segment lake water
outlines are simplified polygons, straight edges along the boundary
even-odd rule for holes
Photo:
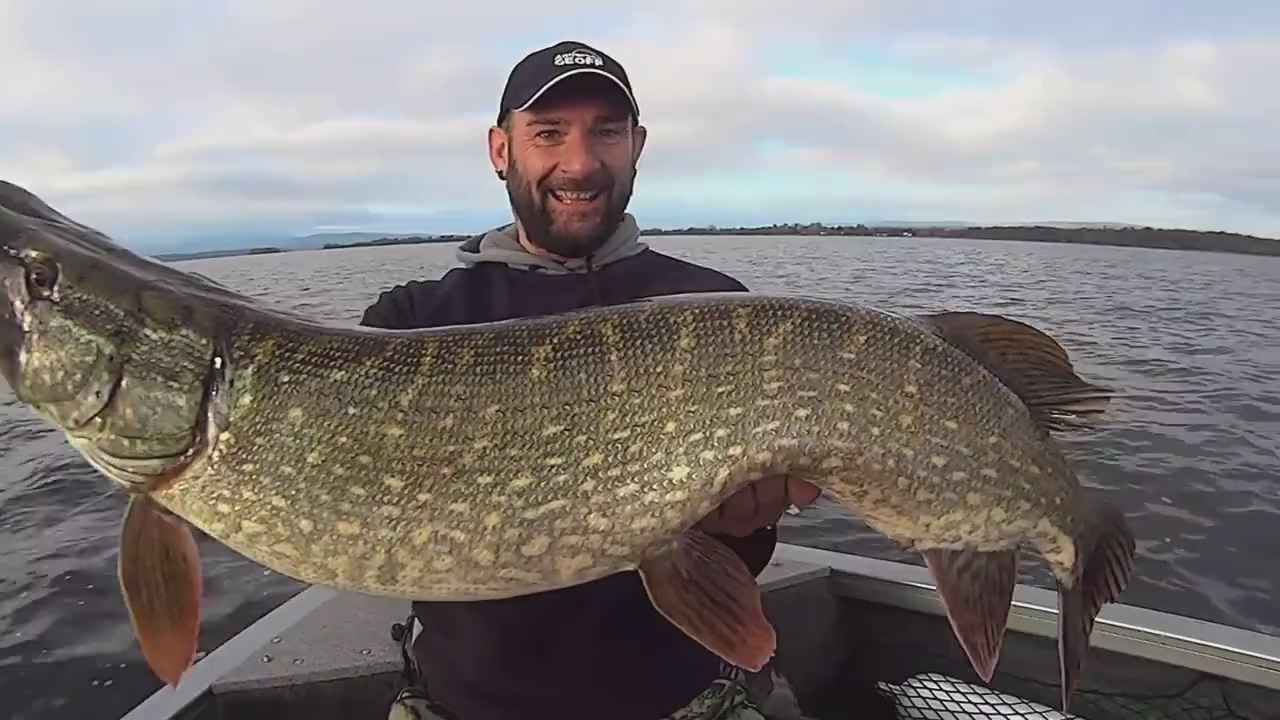
[[[1280,565],[1274,558],[1280,511],[1280,258],[1068,245],[912,238],[665,237],[648,239],[655,248],[732,274],[755,291],[826,296],[908,311],[964,309],[1003,313],[1035,324],[1054,334],[1072,353],[1083,376],[1124,392],[1099,433],[1064,438],[1087,484],[1104,488],[1128,512],[1139,540],[1139,570],[1124,602],[1270,633],[1280,632]],[[158,686],[137,652],[114,576],[123,498],[69,449],[63,438],[12,402],[5,388],[0,416],[0,703],[14,720],[119,716]],[[382,289],[399,282],[439,275],[455,264],[451,245],[420,245],[213,259],[179,264],[252,296],[320,318],[354,323]],[[301,587],[208,541],[202,544],[206,618],[200,649],[207,652]],[[820,505],[784,522],[784,541],[917,562],[831,505]],[[1047,586],[1048,576],[1031,565],[1033,583]]]

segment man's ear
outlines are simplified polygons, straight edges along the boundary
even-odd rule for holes
[[[492,126],[488,133],[488,145],[490,161],[495,172],[500,179],[504,179],[508,167],[510,148],[510,140],[508,135],[502,127]]]
[[[647,137],[647,129],[642,125],[637,124],[633,129],[632,133],[633,139],[633,166],[637,164],[645,145]]]

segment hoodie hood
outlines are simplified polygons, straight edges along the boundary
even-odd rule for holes
[[[486,262],[503,263],[516,268],[556,274],[586,273],[603,266],[635,255],[645,250],[647,245],[639,241],[640,231],[637,223],[632,215],[627,213],[613,235],[599,248],[585,258],[571,258],[563,261],[530,253],[519,241],[515,223],[509,224],[463,242],[455,252],[456,258],[467,267]]]

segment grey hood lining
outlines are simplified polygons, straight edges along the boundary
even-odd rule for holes
[[[635,255],[647,249],[647,245],[639,240],[640,230],[634,217],[628,212],[613,235],[595,252],[585,258],[571,258],[563,261],[533,254],[520,244],[514,223],[495,229],[463,242],[455,251],[456,258],[468,268],[483,262],[503,263],[518,268],[556,274],[587,273],[603,266]]]

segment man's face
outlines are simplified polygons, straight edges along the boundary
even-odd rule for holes
[[[530,109],[510,115],[507,132],[497,128],[490,132],[490,156],[496,170],[504,171],[510,203],[528,241],[559,257],[583,257],[599,247],[616,231],[631,197],[638,158],[644,144],[644,128],[633,126],[629,106],[616,88],[602,88],[598,77],[581,83],[566,80],[551,90]]]

